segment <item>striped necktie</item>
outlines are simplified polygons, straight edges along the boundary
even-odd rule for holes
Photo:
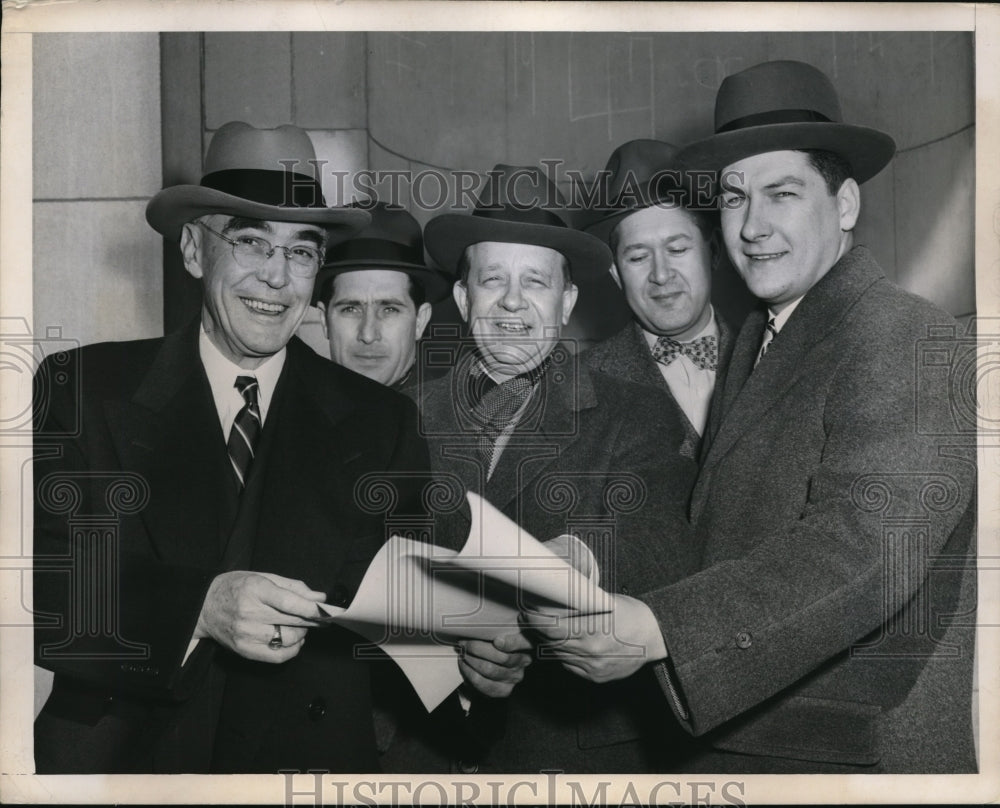
[[[258,381],[252,376],[238,376],[234,385],[243,397],[245,404],[236,415],[227,443],[229,456],[241,491],[244,487],[254,456],[255,449],[261,432],[262,424],[258,400]]]
[[[758,355],[754,367],[758,364],[767,352],[770,344],[777,334],[775,326],[775,318],[770,317],[766,325]]]

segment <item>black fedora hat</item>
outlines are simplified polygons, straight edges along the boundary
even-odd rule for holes
[[[272,129],[259,129],[240,121],[225,123],[214,135],[205,158],[204,172],[199,185],[179,185],[161,190],[148,203],[145,216],[152,227],[170,240],[178,240],[184,224],[205,215],[222,214],[272,221],[312,224],[325,228],[332,243],[347,238],[368,224],[370,217],[364,210],[327,207],[318,178],[318,168],[313,145],[307,133],[297,126],[285,125]]]
[[[425,228],[424,236],[429,254],[446,271],[457,275],[458,265],[467,247],[480,242],[501,242],[534,245],[553,249],[567,258],[574,283],[585,283],[599,279],[609,270],[612,260],[608,246],[594,236],[571,228],[567,222],[568,213],[565,201],[553,182],[536,166],[521,167],[499,164],[487,175],[487,182],[471,215],[459,214],[445,214],[432,219]]]
[[[379,201],[361,206],[371,214],[371,223],[355,236],[328,249],[325,263],[317,277],[315,288],[315,303],[328,279],[345,272],[381,269],[403,272],[417,281],[424,289],[428,302],[436,302],[447,296],[453,284],[441,272],[426,265],[420,225],[414,217],[403,208]],[[358,202],[350,207],[360,207]]]
[[[833,84],[822,71],[806,63],[795,61],[772,61],[756,65],[726,78],[719,87],[715,108],[715,134],[684,147],[678,157],[685,165],[697,169],[719,170],[746,157],[773,151],[822,149],[838,154],[848,162],[855,180],[860,184],[876,175],[891,159],[895,152],[895,143],[889,135],[875,129],[843,123],[839,100]]]
[[[599,198],[604,204],[592,212],[600,216],[582,229],[607,242],[614,229],[624,217],[636,211],[656,205],[667,207],[687,207],[693,202],[698,177],[685,170],[677,159],[679,149],[667,143],[651,139],[635,139],[622,144],[613,151],[598,182],[607,181],[606,189],[599,186]]]

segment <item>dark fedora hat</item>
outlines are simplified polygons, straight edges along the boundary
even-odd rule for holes
[[[694,169],[718,170],[747,157],[772,151],[821,149],[836,153],[849,162],[855,180],[861,183],[876,175],[891,159],[895,152],[895,143],[889,135],[877,130],[843,123],[839,100],[833,84],[822,71],[806,63],[795,61],[772,61],[756,65],[726,78],[719,87],[715,108],[715,135],[682,148],[679,159]]]
[[[328,249],[326,255],[326,262],[317,277],[315,288],[315,303],[328,279],[344,272],[381,269],[403,272],[418,282],[424,290],[428,301],[434,303],[448,296],[452,283],[441,272],[426,266],[420,224],[407,210],[378,201],[362,205],[371,214],[371,223],[355,236]],[[354,203],[351,208],[359,207],[359,203]]]
[[[178,240],[184,224],[205,215],[222,214],[272,221],[314,224],[327,229],[331,243],[347,238],[368,224],[370,217],[364,210],[327,207],[318,178],[318,168],[313,145],[307,133],[296,126],[284,125],[274,129],[259,129],[240,121],[225,123],[214,135],[205,158],[204,172],[199,185],[178,185],[160,191],[147,203],[146,214],[148,223],[168,239]]]
[[[567,223],[568,213],[565,201],[553,182],[537,167],[521,167],[499,164],[487,176],[487,181],[472,214],[445,214],[432,219],[425,228],[424,236],[429,254],[446,271],[457,275],[458,266],[467,247],[480,242],[503,242],[541,246],[555,250],[567,258],[574,283],[595,281],[608,271],[613,259],[608,247],[596,237],[571,228]]]
[[[651,139],[638,139],[626,142],[613,151],[603,172],[598,178],[598,198],[603,204],[594,210],[599,217],[584,227],[585,231],[607,242],[614,229],[623,218],[636,211],[656,205],[667,207],[686,207],[693,202],[697,177],[684,169],[677,159],[678,149],[667,143]]]

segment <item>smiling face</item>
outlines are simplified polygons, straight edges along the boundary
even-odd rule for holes
[[[339,273],[333,279],[332,295],[328,304],[318,303],[323,319],[324,331],[329,341],[332,360],[385,385],[392,385],[404,377],[414,363],[416,344],[431,317],[431,305],[425,302],[417,309],[410,294],[410,279],[406,273],[392,270],[373,269]]]
[[[669,336],[681,342],[695,337],[710,321],[711,275],[717,241],[706,238],[692,214],[681,209],[652,206],[626,216],[617,226],[613,239],[615,246],[615,265],[613,273],[623,289],[627,302],[635,317],[645,330],[659,336]]]
[[[258,269],[249,269],[236,262],[231,245],[195,222],[185,224],[181,238],[181,248],[187,271],[203,283],[202,323],[210,339],[227,358],[246,369],[253,369],[286,346],[301,322],[309,306],[315,277],[304,278],[293,274],[283,252],[279,249]],[[273,245],[323,247],[325,236],[322,229],[312,225],[251,220],[221,215],[211,215],[198,220],[229,238],[254,237],[264,239]]]
[[[469,247],[465,255],[469,266],[468,279],[454,284],[454,295],[459,311],[467,324],[484,361],[491,372],[505,376],[514,376],[537,367],[551,351],[560,338],[561,328],[567,324],[577,297],[577,287],[566,280],[563,268],[565,260],[562,254],[549,248],[531,245],[494,242],[480,242]]]
[[[807,292],[827,273],[852,244],[852,231],[860,210],[859,188],[853,179],[846,180],[835,194],[831,194],[822,176],[810,163],[806,153],[794,151],[778,151],[751,156],[728,166],[723,170],[721,223],[724,240],[731,260],[752,293],[778,312]]]

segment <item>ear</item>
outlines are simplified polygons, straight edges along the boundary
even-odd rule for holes
[[[463,321],[468,324],[469,318],[468,291],[464,282],[460,281],[456,281],[453,287],[453,297]]]
[[[189,222],[183,225],[180,238],[180,248],[186,271],[197,279],[201,279],[203,275],[201,240],[204,234],[195,222]]]
[[[322,330],[323,330],[324,338],[329,339],[329,325],[327,319],[327,311],[326,304],[322,301],[318,301],[315,306],[319,311],[321,316],[320,318]]]
[[[623,286],[620,274],[616,262],[613,262],[608,270],[619,289],[623,289]]]
[[[432,307],[430,303],[424,302],[419,307],[416,314],[416,318],[415,339],[419,340],[422,336],[428,324],[432,314]]]
[[[854,229],[860,213],[860,192],[857,182],[852,178],[848,178],[841,186],[837,194],[837,202],[840,219],[840,229],[846,233]]]
[[[563,304],[562,323],[563,327],[568,324],[570,317],[577,300],[578,294],[578,288],[575,284],[571,283],[562,293]]]

